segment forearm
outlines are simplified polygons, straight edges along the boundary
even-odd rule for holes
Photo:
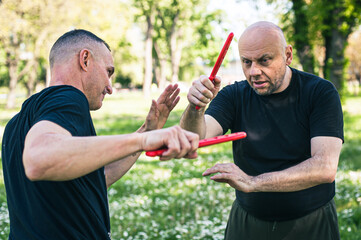
[[[139,157],[142,152],[143,151],[139,151],[139,152],[134,153],[124,158],[120,159],[105,166],[106,183],[108,188],[114,183],[119,180],[122,176],[124,176],[135,163]],[[138,133],[142,133],[148,130],[147,129],[146,123],[142,123],[144,124],[136,131]]]
[[[335,158],[336,163],[331,161],[332,162],[325,161],[318,157],[312,157],[297,165],[281,171],[271,172],[262,174],[251,178],[250,183],[252,185],[255,192],[286,192],[297,191],[305,189],[321,184],[326,183],[330,183],[334,181],[337,169],[337,161]]]
[[[182,116],[180,122],[180,126],[184,129],[198,134],[201,140],[205,137],[206,133],[206,126],[204,114],[206,108],[202,108],[198,110],[196,110],[194,105],[190,104],[189,104]]]
[[[142,152],[143,151],[139,151],[139,152],[133,154],[129,156],[112,163],[108,164],[105,168],[106,182],[108,188],[114,183],[119,180],[122,176],[124,176],[135,163],[139,157]]]
[[[32,180],[46,180],[61,181],[73,179],[85,175],[119,159],[126,157],[141,150],[139,144],[141,136],[137,133],[132,133],[134,134],[110,136],[86,137],[75,137],[58,134],[44,134],[34,141],[34,146],[30,146],[24,150],[24,164],[28,177]],[[26,163],[31,162],[31,164]]]

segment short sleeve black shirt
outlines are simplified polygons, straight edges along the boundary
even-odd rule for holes
[[[292,68],[292,75],[291,82],[287,89],[282,92],[265,96],[258,95],[250,86],[247,81],[240,81],[223,88],[212,102],[206,112],[217,120],[222,127],[225,134],[229,129],[233,132],[246,131],[247,138],[233,142],[233,153],[235,164],[248,174],[253,176],[268,172],[279,171],[298,164],[311,157],[310,139],[314,137],[321,136],[328,136],[337,137],[343,140],[343,117],[339,95],[332,83],[318,77]],[[323,184],[305,190],[293,192],[244,193],[236,190],[237,199],[243,208],[253,215],[266,220],[286,220],[303,216],[320,207],[332,199],[335,193],[335,183]]]
[[[68,240],[73,239],[110,239],[110,226],[108,204],[104,167],[82,177],[68,181],[31,181],[26,177],[22,161],[22,156],[26,134],[35,123],[44,120],[50,121],[59,125],[67,130],[74,136],[95,136],[96,134],[90,114],[88,102],[84,94],[76,88],[69,86],[55,86],[47,88],[31,97],[25,101],[20,112],[11,119],[7,125],[3,136],[2,147],[2,156],[4,176],[10,220],[10,232],[9,239],[35,239],[39,240],[60,239]]]

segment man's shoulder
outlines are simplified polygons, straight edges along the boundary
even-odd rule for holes
[[[39,98],[48,96],[49,95],[50,95],[55,96],[53,95],[63,96],[67,95],[70,97],[79,98],[85,97],[85,95],[78,89],[72,86],[68,85],[59,85],[57,86],[51,86],[44,89],[41,92],[37,93],[37,94]]]
[[[247,80],[243,80],[239,81],[235,81],[234,83],[224,86],[222,90],[225,91],[239,91],[237,92],[241,91],[248,90],[250,89],[250,85],[248,84]]]
[[[312,84],[320,84],[318,83],[325,84],[332,84],[331,82],[321,77],[311,73],[303,71],[294,68],[290,68],[292,69],[292,74],[296,76],[295,77],[305,82]]]
[[[317,75],[306,72],[292,68],[291,67],[293,75],[293,79],[296,79],[304,89],[308,89],[308,90],[312,89],[327,90],[325,89],[332,90],[336,90],[336,89],[333,83]]]

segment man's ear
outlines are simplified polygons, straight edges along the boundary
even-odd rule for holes
[[[286,64],[289,65],[290,65],[293,59],[293,50],[291,45],[288,45],[286,48]]]
[[[86,49],[82,49],[80,52],[79,57],[79,62],[81,69],[87,72],[88,70],[89,63],[90,61],[90,57],[91,53],[90,50]]]

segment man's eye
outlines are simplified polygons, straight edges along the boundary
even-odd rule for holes
[[[265,58],[261,60],[261,63],[264,64],[268,64],[270,60],[269,58]]]
[[[243,60],[243,63],[247,65],[248,65],[252,62],[249,60]]]

